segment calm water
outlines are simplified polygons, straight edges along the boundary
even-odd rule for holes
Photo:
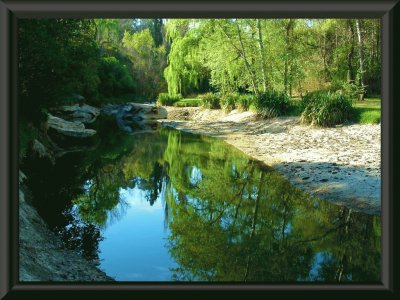
[[[97,146],[84,152],[68,154],[59,159],[55,166],[37,160],[25,166],[35,203],[42,215],[53,229],[61,233],[67,246],[81,252],[84,256],[97,262],[103,270],[120,281],[235,281],[284,282],[307,281],[332,282],[374,282],[380,280],[380,245],[381,230],[379,217],[359,213],[311,197],[292,186],[277,173],[259,162],[252,160],[241,152],[216,139],[188,134],[164,128],[154,133],[127,135],[111,130],[109,135],[98,141]]]

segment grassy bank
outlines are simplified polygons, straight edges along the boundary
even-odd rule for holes
[[[381,98],[367,98],[363,101],[357,101],[353,103],[354,111],[354,116],[353,121],[360,124],[379,124],[381,119]]]
[[[350,121],[359,124],[379,124],[381,120],[381,98],[367,98],[363,101],[353,101],[353,113]],[[301,98],[291,98],[289,107],[284,115],[289,116],[299,116],[303,113],[303,108],[301,104]],[[185,98],[173,103],[173,106],[178,107],[195,107],[202,106],[202,100],[198,98]],[[257,112],[254,104],[250,104],[249,111]]]

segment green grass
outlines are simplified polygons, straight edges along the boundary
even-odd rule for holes
[[[303,110],[301,103],[301,98],[291,98],[288,110],[286,114],[288,116],[301,116],[301,114]]]
[[[201,105],[202,104],[202,100],[201,99],[193,98],[186,98],[174,103],[175,108],[176,107],[197,107]]]
[[[353,121],[360,124],[379,124],[381,120],[381,102],[380,98],[367,98],[363,101],[353,101],[354,112]]]
[[[354,100],[353,104],[354,112],[352,119],[353,122],[361,124],[379,124],[381,119],[381,98],[367,98],[363,101],[358,101]],[[302,109],[300,105],[300,98],[291,98],[291,104],[289,110],[287,114],[289,116],[300,116],[302,112]]]
[[[354,113],[352,119],[353,122],[361,124],[379,124],[381,119],[381,98],[367,98],[363,101],[358,101],[354,100],[353,105],[354,109]],[[289,108],[285,115],[290,116],[300,116],[302,112],[301,102],[301,98],[291,98]],[[174,107],[197,107],[202,105],[202,100],[198,98],[186,98],[174,103]],[[251,104],[249,108],[250,111],[256,112],[255,104]]]

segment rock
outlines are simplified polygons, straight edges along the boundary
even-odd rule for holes
[[[52,129],[58,133],[69,137],[81,138],[85,138],[93,136],[96,134],[96,131],[92,129],[86,129],[84,124],[81,122],[73,122],[67,121],[61,118],[53,116],[54,115],[49,114],[48,116],[48,120],[47,121],[49,129]]]
[[[69,121],[76,121],[81,122],[87,124],[93,123],[97,118],[100,114],[100,109],[97,108],[92,106],[86,105],[87,104],[82,105],[74,104],[76,105],[68,106],[64,106],[59,109],[60,118],[61,117]]]
[[[20,170],[19,171],[19,184],[20,184],[24,183],[27,178],[25,174]]]
[[[74,251],[64,247],[60,237],[51,231],[35,209],[26,198],[25,192],[21,188],[19,191],[19,280],[25,282],[38,281],[115,281],[96,266],[95,262],[86,259]]]
[[[129,103],[121,105],[108,105],[102,108],[102,112],[110,116],[115,116],[116,122],[120,129],[127,132],[134,133],[152,131],[157,128],[158,125],[157,120],[167,118],[167,112],[164,107],[159,107],[154,105],[133,103]]]
[[[32,147],[32,149],[36,155],[40,158],[48,158],[53,164],[55,163],[53,151],[49,149],[36,139],[34,139]]]

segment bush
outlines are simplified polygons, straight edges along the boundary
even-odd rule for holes
[[[199,99],[184,99],[174,103],[174,105],[172,106],[179,107],[197,107],[202,105],[202,101]]]
[[[100,80],[99,89],[100,93],[106,97],[114,97],[133,92],[135,88],[134,82],[129,72],[127,67],[120,62],[117,58],[112,56],[108,57],[102,57],[99,64],[99,76]]]
[[[177,94],[171,95],[167,93],[160,93],[157,99],[157,103],[158,105],[167,106],[171,106],[175,103],[183,99],[182,95],[181,94]]]
[[[250,106],[254,101],[255,96],[254,95],[246,94],[245,95],[241,95],[238,97],[236,105],[237,107],[240,111],[247,111],[249,110]]]
[[[285,114],[289,110],[290,104],[290,98],[284,93],[273,91],[270,91],[261,93],[255,97],[254,105],[256,112],[260,115],[265,118],[271,118],[279,116]]]
[[[301,121],[304,123],[308,123],[315,125],[327,127],[342,123],[345,121],[350,119],[353,113],[352,103],[350,99],[338,92],[317,91],[307,94],[302,100],[302,106],[304,109],[301,115]]]
[[[198,97],[202,102],[202,107],[210,109],[216,109],[220,108],[220,103],[218,95],[217,95],[213,93],[207,93]]]
[[[229,93],[222,95],[222,97],[220,99],[220,105],[222,109],[226,112],[229,112],[235,109],[236,107],[236,103],[238,102],[239,96],[237,93]]]

